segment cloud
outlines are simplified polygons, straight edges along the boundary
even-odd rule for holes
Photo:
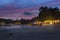
[[[60,0],[1,0],[3,1],[0,0],[0,17],[11,18],[13,19],[18,18],[24,18],[28,19],[26,18],[30,19],[36,16],[38,16],[39,10],[38,12],[39,7],[43,5],[50,6],[55,6],[56,8],[56,6],[60,7],[59,4],[60,6]],[[57,3],[56,4],[56,2],[57,2]],[[24,13],[25,12],[27,13]]]
[[[28,16],[33,14],[29,12],[24,12],[24,15]]]

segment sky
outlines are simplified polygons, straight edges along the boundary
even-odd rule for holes
[[[32,19],[34,17],[38,16],[39,13],[38,8],[39,10],[40,6],[44,6],[55,7],[59,7],[60,9],[60,0],[0,0],[0,18],[15,19],[17,18],[20,19],[22,18],[27,19]]]

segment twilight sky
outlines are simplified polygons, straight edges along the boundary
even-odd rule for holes
[[[25,18],[26,19],[30,19],[37,16],[39,12],[38,10],[40,6],[44,6],[55,7],[59,7],[60,9],[60,0],[0,0],[0,18],[5,18],[14,19],[19,18],[17,19]]]

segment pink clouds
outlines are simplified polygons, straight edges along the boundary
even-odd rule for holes
[[[30,19],[38,15],[38,11],[34,11],[37,10],[38,10],[40,6],[43,6],[41,5],[46,6],[44,5],[50,6],[55,4],[60,3],[60,0],[55,0],[45,3],[43,3],[34,7],[26,8],[20,9],[16,9],[15,10],[16,6],[15,4],[8,4],[4,6],[8,8],[6,9],[4,9],[0,10],[1,13],[4,13],[2,14],[0,14],[0,17],[5,17],[15,19],[15,18],[19,18],[20,19],[21,18]],[[34,14],[32,15],[27,16],[23,14],[25,12],[27,12],[26,11]],[[31,0],[33,1],[35,0]]]

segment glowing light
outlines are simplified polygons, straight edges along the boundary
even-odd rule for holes
[[[60,20],[56,20],[53,22],[57,22],[55,23],[60,22]]]
[[[5,23],[4,22],[0,22],[0,25],[5,25]]]
[[[17,25],[21,24],[21,23],[17,21],[17,22],[14,23]]]
[[[38,24],[38,25],[42,23],[39,21],[35,21],[34,24]]]
[[[49,24],[53,24],[53,21],[49,20],[47,20],[43,23]]]

